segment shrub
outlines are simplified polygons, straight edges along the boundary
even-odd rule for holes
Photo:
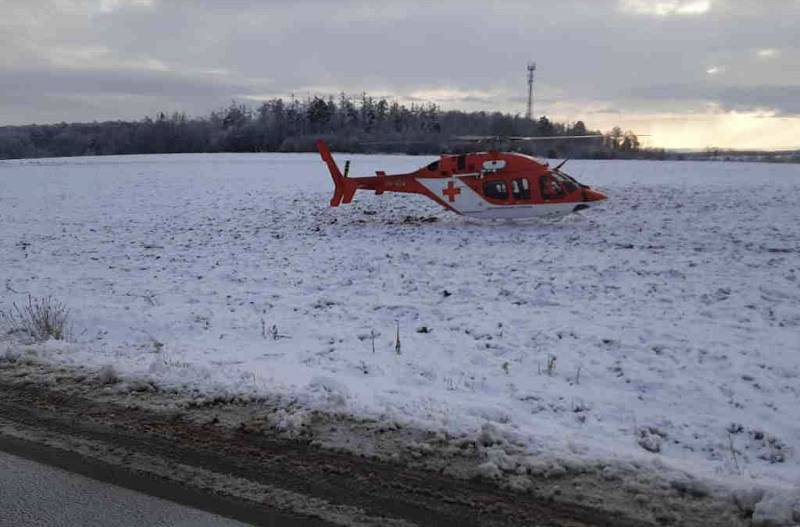
[[[59,340],[66,340],[68,336],[68,329],[69,310],[65,305],[51,296],[36,298],[29,295],[27,303],[20,306],[13,302],[11,310],[0,312],[0,316],[10,327],[10,333],[24,333],[37,342],[43,342],[50,339]]]

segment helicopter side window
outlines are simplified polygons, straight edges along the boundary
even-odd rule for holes
[[[512,187],[512,197],[516,200],[530,200],[530,191],[529,182],[527,178],[520,178],[512,180],[511,189]]]
[[[545,174],[540,177],[540,187],[542,198],[545,200],[553,200],[561,198],[566,195],[566,191],[560,182],[551,174]]]
[[[506,183],[501,180],[493,180],[491,181],[486,181],[483,186],[484,196],[491,199],[500,200],[508,200],[508,189]]]

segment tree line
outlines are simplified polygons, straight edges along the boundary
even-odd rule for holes
[[[364,93],[355,98],[342,93],[338,97],[276,98],[254,106],[237,101],[204,117],[189,117],[184,113],[160,114],[135,121],[117,121],[0,127],[0,159],[102,155],[211,152],[305,152],[315,150],[314,141],[324,137],[335,150],[366,153],[377,152],[428,154],[474,150],[476,145],[454,139],[459,136],[578,136],[601,134],[587,128],[583,122],[565,123],[553,122],[545,116],[532,120],[516,115],[498,112],[467,112],[455,110],[444,111],[434,104],[412,104],[408,106]],[[560,156],[606,158],[632,156],[641,150],[636,134],[616,128],[602,137],[583,140],[562,139],[557,141],[504,143],[501,139],[494,147],[556,157]]]

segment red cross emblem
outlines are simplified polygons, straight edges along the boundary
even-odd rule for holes
[[[454,202],[457,195],[461,193],[460,189],[456,187],[453,181],[449,181],[447,186],[442,192],[449,200],[449,202]]]

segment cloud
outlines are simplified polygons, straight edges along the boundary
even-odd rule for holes
[[[620,6],[622,11],[640,15],[645,15],[662,17],[673,16],[682,16],[701,15],[706,13],[711,10],[712,4],[710,0],[620,0]]]
[[[709,84],[670,83],[670,84],[653,85],[631,89],[629,93],[631,97],[646,100],[666,100],[681,101],[685,104],[692,102],[705,104],[715,104],[727,111],[732,110],[748,112],[766,110],[782,115],[800,115],[800,84],[725,86],[727,85]]]
[[[45,57],[55,69],[79,69],[100,71],[105,70],[125,69],[143,71],[165,71],[169,69],[167,65],[157,58],[145,56],[122,56],[107,47],[106,46],[85,46],[61,47],[49,50]]]
[[[779,54],[779,50],[772,48],[763,48],[757,50],[756,54],[758,58],[763,59],[771,59],[777,57]]]
[[[98,8],[101,13],[111,13],[123,9],[131,9],[129,8],[138,9],[152,9],[155,3],[154,0],[100,0]]]
[[[75,69],[55,71],[38,69],[24,70],[15,70],[9,75],[0,77],[0,94],[9,94],[20,93],[45,95],[50,94],[93,97],[97,95],[137,95],[175,97],[212,96],[227,96],[234,93],[249,94],[257,88],[250,82],[242,83],[212,75],[190,74],[156,70],[105,69],[101,71],[90,69]]]
[[[489,102],[501,95],[497,92],[476,90],[469,90],[453,88],[431,88],[427,89],[415,90],[406,96],[410,100],[438,103],[479,102]]]
[[[705,111],[710,103],[738,113],[766,108],[781,116],[797,113],[796,71],[800,71],[800,44],[796,37],[800,2],[774,2],[766,6],[757,0],[564,0],[553,3],[512,0],[488,3],[480,0],[387,0],[377,3],[360,0],[191,0],[4,0],[0,26],[0,123],[140,117],[158,111],[182,110],[198,116],[240,98],[255,102],[275,96],[371,93],[402,102],[434,101],[443,108],[524,113],[527,93],[525,64],[536,60],[535,114],[600,123],[614,114],[621,121],[628,115],[691,115]]]

